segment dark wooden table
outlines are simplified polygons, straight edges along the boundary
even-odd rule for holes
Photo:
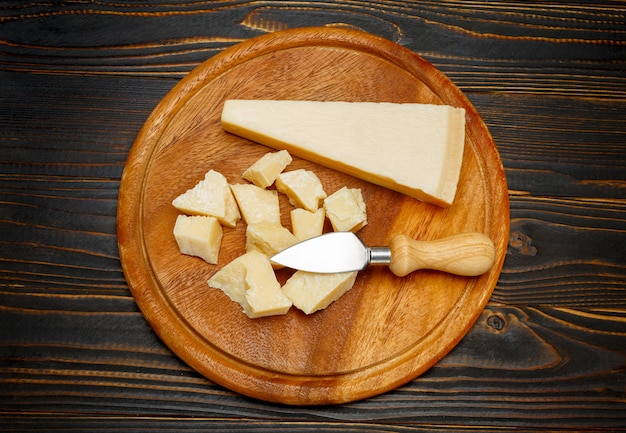
[[[0,10],[0,430],[175,431],[210,429],[228,431],[353,431],[622,430],[626,428],[626,10],[625,2],[353,2],[64,2],[3,2]],[[116,205],[121,174],[135,136],[160,99],[192,68],[229,46],[267,32],[312,25],[344,25],[374,33],[404,45],[434,64],[464,91],[488,124],[506,169],[511,207],[510,241],[504,268],[488,307],[461,343],[424,375],[394,391],[359,402],[329,407],[293,407],[248,399],[212,383],[186,366],[156,337],[135,304],[121,271],[116,234]]]

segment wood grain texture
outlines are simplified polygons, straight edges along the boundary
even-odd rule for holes
[[[459,424],[478,427],[484,424],[532,428],[589,428],[594,426],[617,427],[623,424],[623,403],[619,400],[624,388],[616,372],[624,364],[623,310],[575,310],[564,308],[521,308],[490,305],[465,339],[441,362],[418,380],[383,395],[351,404],[312,408],[301,408],[270,404],[244,398],[207,381],[170,354],[149,331],[142,316],[134,311],[130,300],[123,314],[111,312],[94,314],[78,311],[55,314],[47,313],[45,327],[29,318],[26,309],[15,309],[9,314],[3,311],[3,328],[12,333],[13,339],[5,338],[2,349],[3,369],[2,413],[15,417],[19,413],[32,414],[35,420],[59,422],[61,416],[75,417],[77,421],[99,413],[113,425],[113,417],[148,416],[156,429],[159,417],[212,419],[216,426],[225,426],[239,418],[280,421],[285,432],[304,419],[318,427],[335,423],[339,430],[345,421],[410,427]],[[99,331],[85,346],[86,337],[75,331],[79,328]],[[22,345],[22,339],[38,334],[39,340],[29,337],[30,345]],[[103,312],[102,302],[94,301]],[[44,302],[38,308],[49,308]],[[121,340],[120,329],[126,330]]]
[[[0,3],[0,428],[7,431],[104,430],[327,431],[477,431],[515,429],[519,431],[621,431],[626,426],[625,321],[625,146],[624,7],[622,2],[344,2],[78,3],[63,4],[8,1]],[[190,70],[224,48],[264,32],[315,24],[360,28],[393,40],[426,57],[465,92],[487,123],[503,159],[511,196],[512,235],[503,272],[486,311],[454,351],[419,379],[382,396],[347,405],[316,408],[292,408],[243,398],[214,384],[189,369],[160,342],[137,309],[123,278],[116,249],[115,212],[119,181],[127,154],[139,129],[161,98]]]

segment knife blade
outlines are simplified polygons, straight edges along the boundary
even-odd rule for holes
[[[495,261],[495,248],[490,238],[482,233],[461,233],[435,240],[416,240],[402,234],[394,236],[387,247],[367,247],[356,234],[349,232],[331,232],[298,243],[278,253],[270,258],[271,262],[278,265],[309,272],[322,273],[336,273],[362,270],[369,265],[387,265],[395,275],[402,277],[420,269],[431,269],[464,276],[478,276],[490,270]]]

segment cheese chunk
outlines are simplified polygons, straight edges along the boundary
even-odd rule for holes
[[[270,262],[266,256],[257,251],[250,251],[230,262],[208,280],[208,286],[220,289],[232,300],[239,303],[248,317],[255,318],[286,314],[292,304],[282,291]]]
[[[258,160],[247,169],[246,169],[242,175],[243,178],[251,182],[261,188],[266,188],[274,183],[277,177],[292,161],[290,154],[285,150],[272,153],[267,153]]]
[[[266,222],[260,222],[252,225],[248,225],[246,229],[246,250],[249,251],[255,250],[260,252],[269,257],[270,257],[298,242],[295,236],[289,230],[282,226]]]
[[[290,299],[294,306],[301,310],[306,314],[310,314],[325,308],[353,287],[358,271],[340,273],[326,274],[312,273],[301,271],[296,271],[287,281],[282,289],[286,296]]]
[[[231,300],[240,304],[245,310],[247,305],[246,296],[246,292],[247,288],[245,280],[246,274],[246,256],[244,255],[236,258],[224,266],[208,280],[208,286],[222,290]]]
[[[176,220],[173,232],[180,251],[183,254],[199,257],[211,264],[217,264],[223,231],[219,222],[216,218],[207,216],[193,216],[179,215]]]
[[[278,191],[287,195],[291,204],[295,206],[300,207],[312,212],[318,209],[320,200],[325,198],[327,195],[319,178],[311,171],[303,169],[280,173],[276,180],[276,187]]]
[[[251,184],[232,184],[231,189],[245,221],[249,226],[261,222],[269,222],[280,226],[280,211],[278,195],[277,191],[263,189]]]
[[[174,207],[187,214],[192,215],[201,215],[212,216],[218,219],[220,223],[228,227],[234,227],[241,216],[233,195],[226,179],[222,174],[213,170],[209,170],[205,175],[204,179],[202,180],[192,188],[175,198],[172,203]]]
[[[363,102],[239,100],[227,100],[224,106],[221,119],[222,127],[227,131],[268,146],[287,150],[292,154],[422,200],[442,206],[451,205],[455,196],[462,163],[465,134],[465,109],[442,105]]]
[[[360,189],[352,189],[344,187],[327,197],[324,201],[324,208],[327,216],[330,221],[334,231],[350,231],[355,232],[359,230],[367,224],[366,206]]]
[[[319,208],[314,213],[301,208],[297,208],[292,210],[290,214],[292,227],[292,232],[299,242],[322,234],[325,220],[325,212],[323,208]]]

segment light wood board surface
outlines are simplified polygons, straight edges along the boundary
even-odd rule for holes
[[[494,142],[476,110],[463,95],[444,75],[412,52],[389,41],[363,32],[342,29],[306,28],[260,36],[226,50],[194,69],[158,105],[135,140],[122,177],[118,209],[118,236],[123,270],[137,303],[155,332],[178,356],[203,375],[231,389],[256,398],[290,404],[326,404],[353,401],[390,390],[420,375],[447,354],[462,338],[482,312],[498,280],[508,242],[509,206],[506,179]],[[492,270],[476,279],[423,270],[400,279],[384,268],[371,268],[360,273],[353,289],[325,310],[308,316],[292,308],[287,315],[251,320],[242,313],[239,305],[205,283],[216,271],[245,250],[245,223],[225,231],[217,267],[179,253],[172,232],[178,211],[170,204],[175,197],[197,183],[210,168],[223,173],[231,183],[243,182],[241,172],[270,149],[222,131],[219,121],[223,102],[231,98],[414,102],[446,104],[467,109],[466,144],[459,187],[454,204],[444,210],[295,157],[288,169],[307,168],[316,172],[329,194],[343,186],[361,188],[368,210],[369,224],[358,233],[367,245],[387,245],[393,234],[404,233],[417,239],[433,239],[461,232],[476,231],[489,235],[497,247],[497,261]],[[281,203],[283,224],[289,228],[289,204],[284,196]],[[284,282],[291,271],[278,271],[279,281]]]

